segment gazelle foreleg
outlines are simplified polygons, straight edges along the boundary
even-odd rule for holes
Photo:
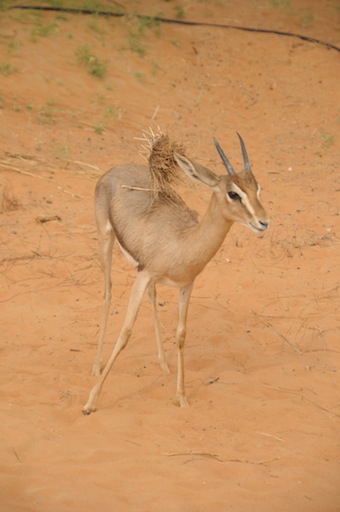
[[[114,362],[119,354],[126,346],[131,335],[132,331],[137,315],[144,293],[150,281],[149,273],[141,271],[137,275],[135,282],[132,288],[126,315],[124,323],[117,341],[112,353],[97,382],[90,392],[89,400],[88,401],[83,409],[83,414],[88,415],[96,409],[96,402],[100,394],[104,382]]]
[[[149,299],[151,307],[153,319],[156,338],[158,350],[158,355],[161,367],[164,372],[168,373],[170,372],[169,367],[167,363],[163,345],[162,343],[160,331],[160,326],[157,313],[156,296],[156,291],[155,282],[151,281],[148,289],[149,295]]]
[[[184,347],[186,335],[186,328],[188,308],[191,294],[193,286],[193,282],[185,287],[181,287],[179,293],[179,319],[176,336],[178,349],[178,365],[177,388],[177,393],[179,401],[181,407],[188,407],[189,405],[185,395],[184,368]]]
[[[112,288],[111,277],[112,252],[115,236],[113,231],[111,225],[107,225],[104,231],[98,231],[98,247],[101,265],[104,276],[105,288],[104,297],[105,295],[105,303],[99,339],[96,358],[92,370],[92,375],[99,377],[101,370],[103,349],[107,323],[111,302],[111,286]]]

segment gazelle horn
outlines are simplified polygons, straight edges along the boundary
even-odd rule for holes
[[[248,156],[247,153],[244,142],[242,138],[238,132],[237,133],[237,134],[239,138],[241,146],[244,161],[245,169],[246,171],[250,173],[252,172],[251,169]]]
[[[235,172],[228,159],[218,142],[216,138],[214,138],[214,143],[217,150],[227,170],[230,175],[235,175]]]

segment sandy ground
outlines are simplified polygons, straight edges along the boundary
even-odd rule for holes
[[[340,512],[339,285],[339,148],[339,53],[325,46],[290,37],[210,27],[148,24],[133,19],[16,11],[0,12],[0,280],[1,403],[0,408],[0,512],[123,511],[161,512],[226,511],[249,512]],[[93,213],[93,190],[98,177],[114,163],[141,161],[139,142],[134,139],[143,129],[159,125],[183,141],[192,157],[219,173],[224,171],[211,141],[216,135],[237,170],[242,168],[242,157],[235,131],[239,131],[245,139],[254,172],[262,186],[262,199],[271,218],[271,229],[261,237],[235,224],[220,251],[197,280],[190,307],[186,356],[188,410],[179,409],[176,400],[176,351],[177,291],[160,287],[158,300],[164,343],[172,374],[164,376],[159,368],[148,302],[144,300],[130,344],[119,358],[102,391],[97,412],[86,418],[80,412],[96,379],[91,376],[103,303],[103,281],[98,261]],[[339,46],[339,3],[301,0],[281,1],[176,2],[126,2],[126,11],[193,20],[296,32]],[[122,323],[135,270],[115,248],[113,268],[113,303],[105,350],[107,358]],[[202,215],[209,201],[209,192],[197,185],[183,191],[188,201]]]

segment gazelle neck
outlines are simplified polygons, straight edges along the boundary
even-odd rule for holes
[[[218,199],[216,193],[213,192],[208,209],[201,221],[189,235],[187,240],[195,254],[196,258],[202,262],[202,269],[206,265],[219,249],[223,242],[234,221],[226,219],[222,214]]]

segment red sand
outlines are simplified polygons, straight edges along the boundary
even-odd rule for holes
[[[248,512],[340,512],[339,383],[339,225],[337,172],[339,168],[339,53],[323,46],[288,37],[214,28],[167,25],[146,29],[140,37],[136,22],[96,17],[12,12],[0,16],[0,114],[1,324],[1,407],[0,510],[8,512],[60,512],[81,510],[163,512],[223,511]],[[176,403],[176,350],[177,292],[169,288],[159,288],[160,318],[171,375],[163,376],[158,364],[148,301],[144,301],[132,339],[107,380],[95,414],[85,418],[80,411],[95,380],[91,375],[102,310],[103,281],[97,258],[92,196],[97,178],[113,164],[140,159],[138,142],[133,139],[145,128],[159,125],[185,143],[191,156],[217,172],[224,172],[211,139],[216,135],[236,169],[241,167],[242,157],[235,131],[242,133],[272,224],[269,232],[260,237],[235,224],[220,251],[197,280],[190,305],[186,355],[188,410],[181,410]],[[336,3],[315,1],[259,2],[183,3],[186,19],[199,20],[296,32],[340,45]],[[113,268],[113,302],[104,357],[108,356],[123,320],[134,271],[115,248]],[[85,45],[108,69],[103,79],[90,75],[76,54]],[[142,13],[176,16],[178,4],[162,1],[130,3]],[[197,185],[184,195],[201,215],[207,207],[209,192]]]

